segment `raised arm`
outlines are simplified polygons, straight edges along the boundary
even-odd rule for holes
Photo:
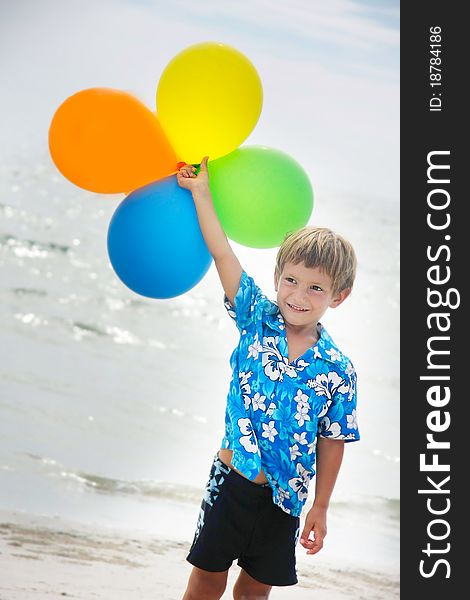
[[[234,299],[239,287],[242,270],[241,264],[233,251],[223,230],[215,210],[209,186],[209,178],[207,166],[208,156],[202,159],[199,172],[196,176],[196,169],[191,165],[184,165],[177,174],[178,185],[191,191],[195,204],[199,225],[209,251],[213,257],[225,294],[233,306]]]

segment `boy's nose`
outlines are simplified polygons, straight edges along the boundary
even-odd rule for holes
[[[294,298],[300,302],[305,302],[307,297],[307,295],[306,291],[303,291],[299,289],[298,288],[297,293],[298,295]]]

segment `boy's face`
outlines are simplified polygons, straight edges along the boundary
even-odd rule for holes
[[[317,268],[307,268],[303,262],[296,265],[292,263],[287,263],[279,277],[275,276],[275,288],[277,292],[277,302],[284,320],[288,323],[295,326],[315,326],[329,307],[334,308],[343,302],[352,290],[348,289],[333,294],[332,287],[332,281],[329,275]]]

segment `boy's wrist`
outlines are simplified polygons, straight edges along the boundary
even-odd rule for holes
[[[315,499],[310,510],[315,509],[327,511],[329,507],[329,502],[323,500],[319,500]]]
[[[212,198],[209,185],[205,183],[204,184],[200,184],[194,187],[192,191],[193,199],[194,197],[195,200],[207,198],[205,199],[210,199]]]

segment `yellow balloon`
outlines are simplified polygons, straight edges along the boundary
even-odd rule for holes
[[[156,101],[158,118],[170,143],[178,155],[188,163],[199,163],[202,156],[209,155],[212,160],[227,154],[239,147],[255,127],[262,108],[262,87],[260,78],[252,63],[240,52],[234,48],[218,42],[205,42],[188,47],[173,58],[162,73],[157,89]]]

